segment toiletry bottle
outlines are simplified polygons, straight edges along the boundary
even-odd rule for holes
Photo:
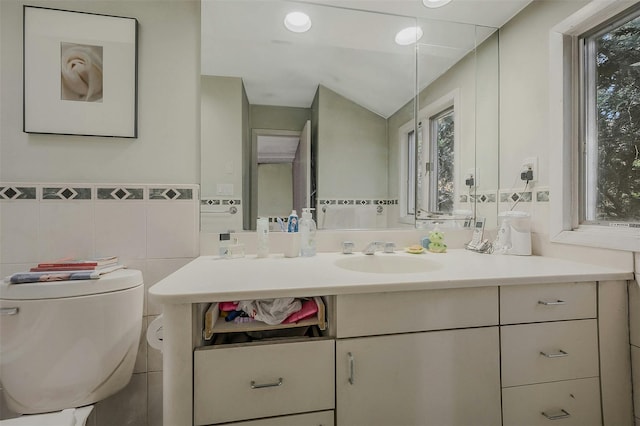
[[[221,233],[219,236],[219,256],[222,258],[228,258],[230,255],[229,247],[231,243],[230,240],[230,233]]]
[[[294,209],[289,216],[288,220],[287,229],[288,232],[298,232],[298,218],[296,210]]]
[[[306,257],[314,256],[316,253],[316,224],[312,217],[311,208],[302,208],[302,216],[299,224],[301,237],[301,256]]]
[[[256,233],[257,231],[257,258],[263,258],[268,257],[269,253],[269,222],[267,217],[261,217],[257,219]]]

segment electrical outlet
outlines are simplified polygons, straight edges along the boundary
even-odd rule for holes
[[[521,180],[528,181],[530,183],[538,180],[538,157],[528,157],[523,160],[520,171]]]
[[[463,182],[463,186],[468,187],[466,188],[473,187],[477,187],[478,185],[478,170],[475,168],[469,168],[465,174],[464,177]]]

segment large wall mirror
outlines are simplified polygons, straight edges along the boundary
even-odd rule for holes
[[[498,174],[498,32],[492,27],[418,17],[409,13],[405,16],[341,7],[395,2],[333,2],[337,5],[271,0],[202,0],[202,68],[201,221],[203,230],[252,229],[258,216],[269,216],[277,228],[277,217],[286,218],[293,208],[314,207],[319,229],[356,229],[412,227],[426,223],[479,215],[487,217],[489,224],[496,222]],[[285,15],[296,10],[311,17],[311,28],[306,32],[292,32],[284,26]],[[396,36],[402,29],[420,27],[422,34],[397,43]],[[451,220],[452,227],[462,222]]]

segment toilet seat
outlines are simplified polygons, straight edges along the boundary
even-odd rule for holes
[[[85,407],[67,409],[57,412],[28,415],[24,415],[12,419],[0,420],[0,426],[85,426],[87,419],[93,408],[93,404]]]

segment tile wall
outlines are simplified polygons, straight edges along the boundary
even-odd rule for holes
[[[117,255],[123,264],[142,271],[146,289],[199,255],[199,185],[183,185],[48,183],[0,183],[0,233],[2,240],[0,251],[0,278],[26,269],[38,262],[66,257],[87,257]],[[160,306],[147,299],[145,291],[141,340],[133,377],[128,386],[118,394],[96,404],[88,423],[91,426],[136,425],[162,426],[162,354],[147,345],[146,338],[146,326],[163,311]],[[4,400],[0,403],[0,419],[16,416],[7,409]]]

